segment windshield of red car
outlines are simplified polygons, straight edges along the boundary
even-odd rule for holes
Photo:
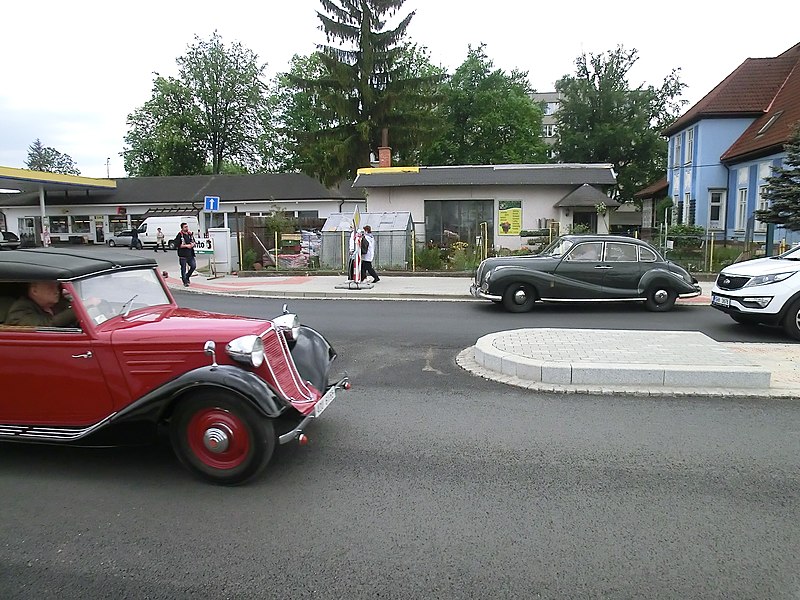
[[[159,305],[170,304],[170,300],[155,271],[149,268],[107,273],[77,281],[73,284],[80,300],[96,323],[101,323],[115,316],[127,314],[132,311]]]

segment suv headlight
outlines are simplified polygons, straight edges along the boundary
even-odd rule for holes
[[[259,335],[246,335],[233,340],[226,345],[226,352],[236,361],[251,365],[252,367],[257,368],[263,363],[265,358],[263,341]]]
[[[782,281],[793,275],[796,272],[792,271],[793,272],[788,272],[773,274],[756,276],[746,283],[744,287],[748,287],[764,285],[775,283]]]

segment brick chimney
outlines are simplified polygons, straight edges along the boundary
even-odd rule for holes
[[[388,128],[383,128],[382,135],[381,145],[378,149],[379,168],[391,167],[391,149],[388,145]]]

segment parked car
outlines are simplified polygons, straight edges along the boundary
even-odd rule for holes
[[[800,245],[784,253],[776,256],[745,261],[725,267],[716,279],[712,292],[712,306],[728,314],[737,323],[758,323],[781,326],[793,338],[800,339],[800,252]]]
[[[20,240],[18,236],[12,232],[6,231],[0,231],[0,249],[15,250],[19,248],[20,244]]]
[[[106,239],[106,244],[111,247],[120,246],[130,247],[132,242],[132,230],[129,229],[116,232],[110,236]]]
[[[336,353],[321,333],[299,323],[297,316],[287,311],[270,320],[212,313],[178,307],[152,258],[111,251],[101,256],[84,250],[46,248],[4,252],[0,258],[0,416],[0,441],[103,445],[156,439],[156,432],[166,429],[177,457],[192,473],[218,484],[239,484],[258,474],[268,463],[277,444],[307,441],[305,431],[336,398],[336,391],[351,386],[346,375],[332,383],[329,378]],[[44,327],[8,325],[7,313],[17,297],[25,294],[30,281],[57,281],[75,319],[71,327]]]
[[[620,301],[644,303],[648,310],[659,312],[671,310],[677,298],[697,297],[701,292],[700,284],[685,269],[667,260],[650,244],[634,238],[604,235],[566,235],[556,239],[539,254],[530,256],[493,257],[482,261],[477,270],[470,291],[473,296],[501,303],[510,312],[530,311],[537,302],[592,301]]]

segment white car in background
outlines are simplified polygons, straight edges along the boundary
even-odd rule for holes
[[[800,340],[800,268],[800,244],[780,255],[741,262],[725,267],[717,278],[713,288],[711,306],[728,314],[738,323],[760,323],[782,326],[791,337]]]

